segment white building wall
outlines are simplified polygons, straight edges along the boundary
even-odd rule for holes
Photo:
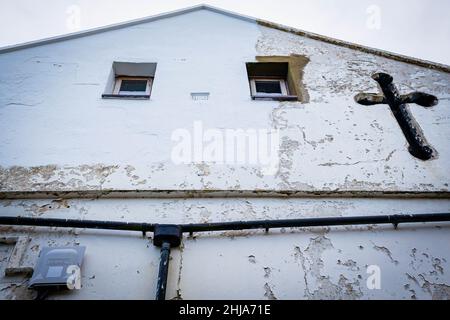
[[[0,54],[0,193],[0,215],[25,215],[47,217],[178,223],[287,218],[442,212],[449,212],[450,127],[449,74],[408,64],[313,40],[206,10],[200,10],[169,18],[91,36]],[[213,235],[195,235],[195,239],[185,238],[182,249],[172,251],[168,298],[250,298],[261,299],[354,298],[358,299],[391,298],[448,299],[450,293],[448,224],[403,226],[397,231],[391,227],[325,228],[263,232],[236,232]],[[2,236],[29,234],[32,238],[24,263],[33,264],[40,248],[47,245],[83,244],[87,246],[82,289],[57,298],[153,298],[159,253],[150,240],[136,234],[75,230],[52,230],[0,227]],[[280,165],[274,175],[266,175],[259,165],[199,163],[175,165],[170,157],[175,144],[170,135],[177,129],[184,128],[192,131],[195,121],[201,121],[204,128],[233,129],[279,129],[281,134]],[[380,71],[391,73],[403,93],[418,90],[439,96],[441,104],[428,110],[414,105],[410,108],[429,141],[438,152],[437,159],[425,162],[413,158],[407,150],[406,141],[387,105],[367,107],[356,104],[352,98],[359,92],[377,92],[377,86],[369,75]],[[308,103],[251,101],[245,65],[259,56],[302,54],[310,59],[305,69],[303,82],[309,94]],[[157,62],[157,69],[150,101],[106,100],[102,98],[113,61]],[[0,279],[0,297],[9,299],[31,297],[21,277]],[[378,265],[383,273],[381,290],[369,290],[366,285],[367,266]],[[191,101],[190,92],[211,92],[209,101]],[[226,191],[228,198],[206,198],[215,190]],[[39,199],[25,199],[29,191],[53,193],[36,195]],[[75,191],[68,200],[47,199],[67,195],[67,191]],[[142,200],[122,191],[141,191]],[[161,190],[173,190],[180,199],[174,199]],[[281,199],[287,192],[296,192],[291,198]],[[416,193],[414,200],[406,197],[411,193]],[[116,199],[109,199],[112,190]]]

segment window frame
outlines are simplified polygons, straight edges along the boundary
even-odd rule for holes
[[[153,82],[153,79],[150,77],[137,77],[121,76],[117,76],[115,79],[113,91],[112,95],[116,96],[121,97],[146,97],[151,95],[151,90]],[[144,91],[120,91],[121,86],[123,80],[138,80],[143,81],[143,80],[147,81],[146,86],[146,90]]]
[[[259,100],[280,101],[297,101],[298,97],[290,94],[290,90],[287,79],[283,77],[275,76],[254,76],[249,78],[249,83],[251,96],[252,100]],[[279,81],[282,93],[258,93],[256,89],[256,81]]]
[[[286,79],[279,77],[251,77],[250,80],[250,84],[252,96],[257,97],[259,96],[264,97],[269,97],[271,96],[276,97],[280,97],[289,96],[289,87],[288,87]],[[274,82],[276,81],[280,83],[281,93],[270,93],[258,92],[256,88],[256,83],[257,81],[264,82]]]
[[[292,80],[291,74],[292,70],[289,61],[272,61],[267,59],[263,61],[253,62],[247,62],[246,65],[250,95],[252,100],[265,101],[299,101],[299,96]],[[256,81],[278,81],[282,93],[270,93],[258,92],[257,89]]]

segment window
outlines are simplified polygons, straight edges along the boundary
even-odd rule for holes
[[[250,62],[246,64],[250,92],[252,100],[298,101],[303,102],[307,102],[309,98],[307,91],[303,83],[304,68],[309,61],[307,57],[296,55],[288,56],[258,56],[254,58],[259,62]]]
[[[255,96],[268,96],[266,97],[275,96],[288,96],[289,94],[288,87],[287,87],[285,79],[279,79],[257,78],[251,78],[250,81],[252,94]]]
[[[266,63],[247,63],[247,69],[249,80],[252,99],[257,100],[297,100],[297,95],[291,95],[291,91],[288,82],[288,63],[268,62]]]
[[[151,91],[156,70],[156,63],[141,63],[119,62],[114,62],[113,66],[107,85],[105,92],[102,96],[104,98],[136,99],[150,99]]]
[[[123,96],[150,96],[150,91],[152,80],[151,78],[137,77],[117,77],[115,81],[115,85],[114,89],[113,94]]]

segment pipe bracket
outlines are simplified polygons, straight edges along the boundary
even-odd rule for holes
[[[154,233],[153,244],[158,247],[162,247],[163,243],[169,243],[171,248],[175,248],[180,246],[182,237],[182,231],[181,226],[177,225],[160,225],[155,225]]]

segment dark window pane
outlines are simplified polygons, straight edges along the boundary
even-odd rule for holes
[[[281,94],[282,93],[281,86],[279,81],[255,81],[255,84],[257,93]]]
[[[146,90],[147,84],[147,80],[122,80],[121,84],[120,91],[139,92],[145,92]]]

